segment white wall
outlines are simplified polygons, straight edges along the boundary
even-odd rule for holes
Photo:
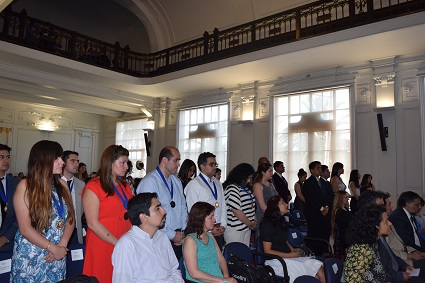
[[[32,147],[36,142],[44,139],[56,141],[60,143],[64,150],[74,150],[78,152],[80,161],[86,163],[88,172],[97,170],[99,162],[99,143],[103,142],[100,132],[103,132],[103,117],[100,115],[90,114],[49,107],[24,104],[0,99],[0,128],[12,129],[9,134],[0,134],[1,138],[1,142],[8,144],[12,149],[11,159],[12,159],[11,165],[9,172],[15,175],[19,172],[27,173],[27,164],[29,153]],[[52,124],[57,128],[53,131],[41,131],[39,128],[43,120],[53,119]],[[0,98],[2,94],[0,89]]]

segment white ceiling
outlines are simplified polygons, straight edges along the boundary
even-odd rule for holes
[[[425,12],[404,17],[313,38],[215,62],[153,78],[136,78],[63,58],[0,41],[0,98],[17,101],[50,105],[110,116],[121,116],[125,113],[140,113],[140,106],[144,105],[150,108],[155,97],[168,97],[175,99],[204,93],[249,82],[268,80],[302,74],[329,68],[346,67],[356,64],[367,64],[372,60],[388,57],[425,54],[425,37],[421,36],[425,31]]]

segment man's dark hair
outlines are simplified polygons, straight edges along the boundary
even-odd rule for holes
[[[358,201],[358,209],[369,206],[373,204],[376,204],[376,200],[379,199],[384,199],[384,196],[380,193],[376,191],[368,190],[360,194]]]
[[[315,168],[317,164],[318,165],[321,165],[321,162],[319,161],[314,161],[310,163],[309,166],[309,170],[311,170]]]
[[[281,161],[276,161],[273,163],[273,167],[276,171],[276,168],[282,164],[284,163]]]
[[[326,165],[322,164],[321,167],[322,172],[325,172],[326,170],[326,169],[330,168]]]
[[[134,225],[138,226],[142,223],[139,216],[143,213],[144,214],[148,216],[150,216],[149,208],[151,207],[153,197],[154,198],[158,198],[158,197],[157,193],[140,193],[129,200],[128,205],[128,209],[125,215],[125,219],[130,219],[131,224]]]
[[[415,199],[419,199],[420,201],[420,196],[416,193],[412,191],[407,191],[402,193],[401,193],[398,199],[397,206],[402,208],[406,206],[409,202],[410,203],[414,202]]]
[[[11,148],[9,146],[2,144],[0,144],[0,150],[5,150],[9,152],[10,154]]]
[[[74,154],[78,156],[79,155],[78,153],[74,151],[73,151],[68,150],[64,151],[62,156],[62,160],[66,163],[69,157],[69,155]]]
[[[384,205],[387,205],[387,200],[391,197],[390,193],[378,190],[377,192],[379,192],[382,196],[384,203]]]
[[[205,153],[201,153],[198,158],[197,163],[199,170],[201,170],[200,166],[201,164],[205,166],[208,158],[213,158],[217,157],[213,154],[209,152],[203,152]]]
[[[159,163],[158,163],[159,165],[164,157],[166,157],[168,161],[169,160],[174,156],[172,151],[173,149],[177,151],[178,151],[178,149],[172,146],[165,146],[161,151],[159,155]]]

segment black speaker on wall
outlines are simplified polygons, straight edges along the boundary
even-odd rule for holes
[[[386,136],[384,127],[383,123],[382,114],[378,113],[377,116],[379,132],[380,141],[381,143],[381,147],[382,151],[387,151],[386,139],[385,141]]]

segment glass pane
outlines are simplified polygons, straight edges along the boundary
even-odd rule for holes
[[[300,108],[299,103],[300,105],[299,96],[297,95],[295,95],[290,97],[290,114],[298,114],[300,112],[299,109]]]

